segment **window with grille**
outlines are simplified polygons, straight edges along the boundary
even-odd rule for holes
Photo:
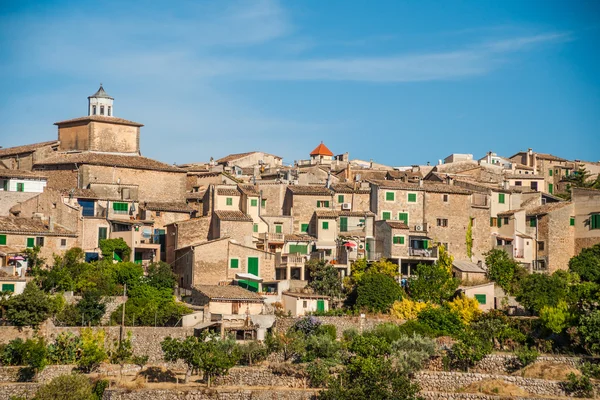
[[[437,221],[437,226],[440,227],[447,227],[448,225],[448,219],[442,218],[438,218]]]

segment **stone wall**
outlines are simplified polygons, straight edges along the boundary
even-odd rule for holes
[[[473,383],[491,379],[503,381],[521,388],[533,395],[540,396],[568,396],[563,387],[561,382],[557,381],[546,380],[513,376],[471,373],[422,371],[415,374],[415,379],[418,383],[423,391],[431,391],[454,392]],[[600,384],[594,384],[596,391],[600,389]]]
[[[10,383],[0,383],[0,400],[11,400],[15,397],[20,397],[31,398],[35,393],[41,385],[40,383],[22,383],[18,384]]]
[[[317,390],[283,390],[274,391],[273,389],[253,390],[194,389],[192,390],[140,390],[134,391],[113,389],[109,389],[104,392],[103,400],[178,400],[182,399],[189,400],[311,400],[316,399]]]
[[[319,316],[315,318],[324,324],[334,325],[336,328],[338,338],[341,338],[345,330],[353,328],[362,331],[369,330],[382,323],[388,322],[390,321],[382,318],[365,317],[361,322],[361,317],[352,317],[348,316],[344,317],[330,316]],[[280,331],[285,332],[299,320],[303,317],[295,318],[283,317],[281,318],[277,318],[276,323],[276,328]]]
[[[250,368],[246,367],[238,367],[230,369],[228,375],[215,378],[214,383],[217,386],[273,386],[293,388],[303,388],[307,386],[306,380],[298,377],[292,376],[274,374],[270,369],[261,367],[254,367]]]

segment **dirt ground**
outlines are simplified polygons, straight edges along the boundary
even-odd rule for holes
[[[569,374],[573,373],[578,376],[582,373],[574,367],[570,367],[564,364],[548,362],[538,362],[515,372],[513,375],[520,376],[527,378],[534,378],[548,380],[566,381]]]
[[[527,397],[531,395],[526,390],[507,382],[501,380],[491,379],[489,380],[484,380],[479,382],[475,382],[461,389],[461,392],[474,393],[481,393],[489,395],[508,397]]]

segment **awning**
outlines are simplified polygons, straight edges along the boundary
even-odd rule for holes
[[[354,248],[358,246],[353,242],[347,242],[345,243],[344,244],[345,247],[349,247]]]
[[[236,273],[236,278],[239,279],[248,280],[257,282],[261,282],[264,280],[263,279],[253,274],[249,273]]]

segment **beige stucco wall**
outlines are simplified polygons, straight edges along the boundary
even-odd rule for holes
[[[59,151],[82,150],[88,150],[89,148],[90,125],[87,123],[77,125],[58,127],[58,139],[60,142]]]
[[[90,150],[96,151],[130,153],[139,153],[139,143],[140,127],[134,126],[92,121],[90,124]]]
[[[233,310],[233,302],[223,301],[209,301],[209,311],[211,314],[240,315],[246,315],[247,309],[250,315],[256,315],[261,313],[263,307],[261,303],[243,302],[237,302],[239,305],[238,311],[234,313]]]
[[[284,294],[282,298],[284,304],[284,308],[286,313],[290,312],[292,316],[303,316],[310,312],[317,312],[317,299],[307,299],[297,298]],[[329,311],[329,302],[327,299],[323,299],[325,307],[325,311]],[[304,305],[305,300],[308,305],[305,309]]]
[[[474,298],[476,294],[486,294],[486,304],[480,304],[479,306],[482,311],[488,311],[494,308],[494,285],[495,284],[491,283],[483,286],[470,287],[466,287],[462,288],[466,296],[470,298]]]
[[[574,229],[575,241],[575,254],[579,254],[581,249],[592,246],[600,242],[600,229],[591,230],[590,215],[596,213],[600,213],[600,191],[584,190],[573,188],[572,199],[574,206],[573,216],[575,217],[575,225]]]
[[[40,257],[45,258],[48,265],[52,266],[54,263],[53,255],[63,255],[65,251],[77,245],[77,238],[73,237],[39,235],[31,234],[25,234],[3,233],[1,234],[6,235],[6,245],[12,247],[23,249],[25,249],[27,245],[27,238],[31,238],[44,237],[44,245],[40,247]],[[65,239],[66,241],[65,247],[61,245],[61,239]]]

